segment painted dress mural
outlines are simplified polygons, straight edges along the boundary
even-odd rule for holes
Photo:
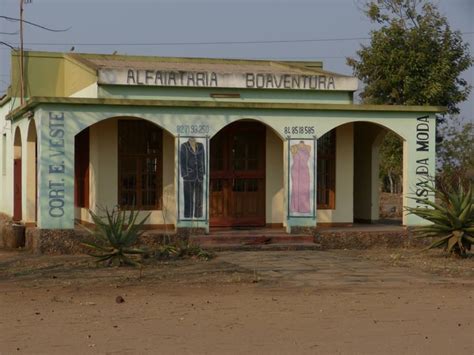
[[[290,183],[290,188],[289,209],[290,215],[296,216],[307,217],[314,215],[314,171],[315,167],[314,140],[299,140],[297,144],[292,144],[290,139],[289,153],[290,165],[289,177]]]
[[[180,184],[179,215],[181,220],[201,220],[206,218],[205,207],[204,189],[206,185],[205,176],[206,178],[206,138],[189,137],[187,138],[180,138],[179,154],[180,174]]]

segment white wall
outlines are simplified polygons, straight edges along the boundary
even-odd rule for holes
[[[317,210],[317,223],[353,223],[353,187],[354,149],[353,124],[349,123],[336,128],[336,168],[335,209],[331,210]]]
[[[28,223],[34,223],[36,220],[36,196],[37,192],[36,185],[36,148],[37,136],[35,123],[34,119],[29,121],[27,130],[26,131],[24,151],[23,157],[27,159],[24,165],[26,168],[25,172],[26,184],[26,188],[23,192],[24,196],[25,205],[23,209],[25,213],[23,216],[23,220]]]
[[[9,103],[7,103],[2,107],[0,107],[0,212],[11,216],[13,212],[13,150],[12,152],[13,145],[11,125],[10,122],[5,120],[5,116],[9,111]]]
[[[97,83],[94,83],[78,91],[71,95],[70,96],[70,97],[81,98],[97,98],[98,96],[98,87]]]

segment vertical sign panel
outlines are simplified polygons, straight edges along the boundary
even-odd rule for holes
[[[41,127],[41,139],[39,153],[39,190],[39,215],[38,222],[40,228],[51,229],[74,229],[74,137],[68,129],[68,121],[65,120],[64,112],[46,112],[45,116],[42,116]]]
[[[288,193],[288,216],[292,218],[297,217],[315,217],[316,205],[316,182],[315,178],[316,166],[316,149],[315,139],[296,139],[288,138],[288,182],[289,186]]]
[[[207,159],[208,141],[208,137],[180,136],[178,142],[178,167],[179,171],[178,186],[178,218],[182,221],[207,221],[208,209],[207,203],[208,175],[208,164]]]

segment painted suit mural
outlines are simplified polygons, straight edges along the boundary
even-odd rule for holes
[[[205,149],[203,143],[197,142],[195,138],[189,138],[186,142],[181,144],[180,149],[180,172],[183,182],[183,196],[184,208],[183,217],[187,219],[198,218],[203,218],[203,186],[205,171]]]

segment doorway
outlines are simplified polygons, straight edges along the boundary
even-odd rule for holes
[[[265,226],[265,165],[266,127],[261,123],[250,121],[239,121],[225,127],[210,140],[210,226],[215,227],[252,227]]]
[[[20,129],[18,127],[15,132],[14,141],[14,149],[13,153],[14,157],[13,176],[13,221],[22,221],[22,146]]]

